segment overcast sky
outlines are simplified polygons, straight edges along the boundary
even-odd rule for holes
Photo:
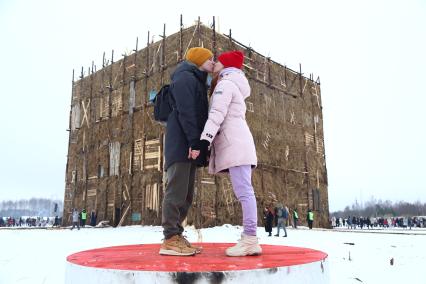
[[[93,59],[97,67],[101,65],[103,51],[121,54],[134,48],[137,36],[145,44],[148,29],[155,35],[162,34],[163,22],[167,25],[166,34],[176,33],[179,28],[179,15],[183,14],[185,26],[190,26],[200,16],[202,22],[209,24],[215,15],[221,32],[226,33],[232,28],[233,37],[297,71],[299,62],[305,74],[313,73],[321,78],[325,139],[329,185],[330,210],[342,209],[356,199],[364,202],[371,198],[426,202],[425,170],[426,154],[425,106],[426,44],[426,1],[259,1],[80,1],[12,1],[0,0],[0,81],[1,85],[0,136],[0,200],[36,197],[63,198],[67,149],[72,70],[90,66]]]

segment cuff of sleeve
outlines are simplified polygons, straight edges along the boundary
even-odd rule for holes
[[[198,144],[199,144],[199,140],[197,139],[193,139],[195,140],[191,140],[189,144],[191,148],[197,148]]]
[[[194,150],[207,150],[210,144],[210,142],[206,140],[198,140],[197,142],[191,145],[191,149]]]
[[[213,135],[209,133],[203,132],[201,135],[200,140],[207,140],[211,145],[213,138],[214,140],[214,136]]]

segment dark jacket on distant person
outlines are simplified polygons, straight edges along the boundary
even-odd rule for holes
[[[265,227],[265,231],[271,233],[272,231],[274,216],[274,215],[269,209],[264,212]]]
[[[170,89],[172,97],[173,110],[168,119],[166,128],[165,149],[165,169],[167,170],[173,163],[180,162],[192,162],[200,166],[207,166],[207,149],[201,149],[201,155],[195,160],[188,159],[188,154],[189,148],[198,144],[200,136],[208,117],[207,78],[207,72],[202,71],[195,65],[187,61],[182,61],[177,67],[171,77],[171,82]]]

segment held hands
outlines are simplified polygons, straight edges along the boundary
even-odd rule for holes
[[[191,146],[189,149],[188,158],[189,159],[195,159],[193,160],[197,159],[198,155],[199,157],[200,151],[201,150],[192,150]]]
[[[193,145],[189,148],[188,157],[188,159],[197,159],[201,152],[203,151],[203,153],[207,153],[210,143],[206,140],[199,140]]]

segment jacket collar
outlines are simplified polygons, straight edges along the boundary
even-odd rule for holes
[[[233,73],[243,73],[242,70],[234,67],[229,67],[222,69],[219,74],[220,78],[222,78],[227,75]]]
[[[193,73],[197,79],[203,83],[206,83],[207,79],[208,73],[199,69],[198,66],[190,62],[185,60],[178,65],[175,71],[172,76],[172,78],[175,74],[186,71],[189,72]]]

